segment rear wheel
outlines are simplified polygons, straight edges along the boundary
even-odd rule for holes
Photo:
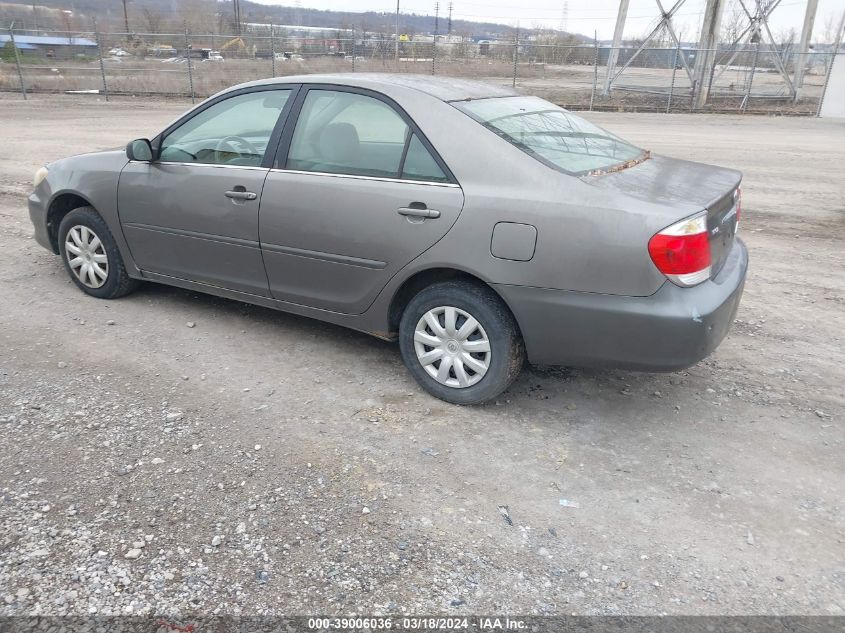
[[[518,376],[525,359],[524,345],[513,317],[501,300],[493,291],[479,284],[460,281],[436,283],[424,289],[411,300],[403,313],[400,323],[400,348],[405,364],[422,387],[438,398],[456,404],[478,404],[494,398],[503,392]]]
[[[121,256],[116,243],[106,223],[92,207],[80,207],[69,212],[61,221],[58,234],[59,249],[66,269],[72,280],[85,293],[98,298],[111,299],[126,295],[136,288],[138,282],[128,276]]]

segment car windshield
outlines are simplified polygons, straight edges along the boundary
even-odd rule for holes
[[[647,152],[598,127],[558,106],[536,97],[503,97],[454,102],[455,106],[511,143],[548,165],[571,174],[580,174],[623,166],[630,162],[647,158]]]

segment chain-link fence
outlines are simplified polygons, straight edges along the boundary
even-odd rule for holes
[[[717,111],[816,115],[824,95],[827,73],[836,54],[832,47],[827,52],[817,49],[807,54],[801,87],[795,85],[796,54],[755,45],[750,49],[717,49],[716,64],[709,74],[697,74],[696,63],[707,52],[696,48],[611,48],[597,43],[576,45],[545,43],[532,36],[515,35],[510,41],[490,41],[448,36],[419,36],[406,40],[347,29],[323,30],[313,37],[270,25],[239,35],[187,32],[146,34],[140,33],[0,31],[0,90],[22,93],[96,93],[108,97],[117,95],[206,97],[230,85],[261,78],[299,74],[349,72],[391,72],[429,74],[478,79],[516,87],[522,92],[536,94],[571,109],[597,109],[657,111]],[[701,108],[695,108],[694,94],[704,81],[709,93]]]

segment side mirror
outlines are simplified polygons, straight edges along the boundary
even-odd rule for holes
[[[136,139],[127,144],[126,149],[126,154],[129,160],[136,161],[149,162],[153,160],[153,152],[150,141],[147,139]]]

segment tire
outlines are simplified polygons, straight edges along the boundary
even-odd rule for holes
[[[60,254],[66,270],[75,285],[88,295],[103,299],[114,299],[128,294],[137,288],[139,282],[128,276],[123,260],[113,236],[104,220],[92,207],[87,206],[72,210],[61,221],[58,233],[58,242]],[[83,272],[96,267],[96,271],[89,273]],[[81,250],[83,251],[74,253],[71,249]],[[85,242],[84,248],[80,243],[80,239]],[[99,241],[97,245],[91,235]],[[83,264],[78,264],[80,259],[84,260]],[[72,265],[71,260],[78,262]]]
[[[495,398],[507,389],[519,374],[525,361],[524,344],[513,316],[499,297],[490,289],[480,284],[462,281],[449,281],[434,284],[420,291],[409,303],[402,315],[399,330],[399,343],[403,360],[412,375],[423,388],[437,398],[455,404],[466,405],[479,404]],[[454,316],[454,327],[448,328],[450,313]],[[444,359],[448,359],[446,371],[442,371]],[[477,327],[471,322],[470,317],[477,322]]]

